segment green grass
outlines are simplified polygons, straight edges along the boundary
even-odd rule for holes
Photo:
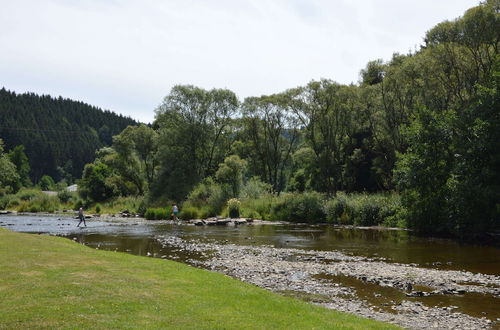
[[[63,238],[29,234],[14,233],[0,228],[0,328],[98,328],[141,328],[234,329],[333,329],[381,329],[396,328],[390,325],[326,309],[291,298],[278,295],[220,274],[201,270],[176,262],[91,249]]]

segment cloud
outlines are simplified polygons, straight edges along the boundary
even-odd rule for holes
[[[416,2],[389,0],[337,1],[317,0],[276,0],[272,1],[250,0],[235,1],[227,0],[204,1],[200,0],[171,1],[151,0],[138,1],[58,0],[43,1],[27,0],[10,1],[0,0],[2,7],[0,14],[0,85],[20,92],[29,91],[73,98],[122,113],[144,121],[151,121],[154,115],[153,111],[174,84],[192,84],[207,88],[229,88],[242,97],[279,92],[323,77],[346,83],[357,81],[359,71],[370,60],[378,58],[389,59],[393,52],[406,52],[421,43],[424,32],[443,19],[453,19],[479,2],[460,0],[422,1]]]

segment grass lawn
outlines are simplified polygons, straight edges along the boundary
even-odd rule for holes
[[[74,328],[177,328],[200,329],[206,328],[235,329],[324,329],[328,328],[351,329],[381,329],[396,328],[390,325],[326,309],[291,298],[278,295],[220,274],[201,270],[176,262],[91,249],[64,238],[39,235],[16,233],[0,228],[0,328]]]

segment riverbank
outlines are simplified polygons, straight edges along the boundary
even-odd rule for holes
[[[288,248],[274,248],[270,246],[261,246],[226,244],[188,240],[169,235],[157,239],[165,246],[173,246],[183,250],[202,254],[206,258],[191,261],[192,264],[223,273],[256,285],[282,294],[295,296],[334,309],[397,324],[406,328],[419,329],[428,328],[451,329],[488,329],[499,325],[500,313],[493,307],[489,310],[473,307],[483,301],[489,299],[494,307],[500,294],[500,278],[494,275],[457,271],[422,268],[410,264],[388,263],[382,258],[371,258],[349,255],[335,251],[319,251]],[[442,300],[459,303],[455,297],[467,299],[472,305],[467,311],[469,315],[456,311],[458,307],[451,304],[442,305]]]
[[[91,249],[63,238],[41,235],[19,234],[0,228],[0,289],[2,298],[0,311],[1,327],[10,328],[64,328],[169,328],[310,328],[387,329],[393,326],[346,314],[337,312],[278,295],[219,274],[201,270],[176,262]]]

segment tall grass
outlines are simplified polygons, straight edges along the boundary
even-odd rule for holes
[[[0,209],[4,209],[22,212],[47,212],[51,213],[57,211],[70,209],[77,210],[82,206],[88,213],[103,213],[112,214],[126,211],[143,215],[146,210],[146,205],[145,198],[141,196],[116,197],[100,204],[91,204],[81,198],[74,192],[69,192],[64,190],[57,193],[57,195],[48,195],[40,190],[35,188],[24,188],[15,194],[5,194],[0,197]]]
[[[100,213],[107,214],[113,214],[122,212],[126,211],[133,214],[139,214],[143,215],[146,210],[145,198],[141,196],[130,196],[124,197],[120,196],[111,199],[105,202],[99,203]],[[96,208],[97,204],[91,206],[92,210]]]
[[[164,220],[169,218],[169,212],[164,208],[148,208],[145,213],[144,216],[146,219],[151,220]]]
[[[322,194],[315,192],[306,192],[304,193],[292,193],[284,194],[278,197],[275,197],[271,205],[270,216],[270,220],[279,221],[301,222],[312,223],[325,222],[325,214],[323,209],[324,197]]]
[[[394,226],[403,226],[398,217],[401,207],[399,194],[381,193],[365,194],[367,193],[352,194],[338,193],[336,197],[326,201],[324,208],[326,216],[326,220],[331,223],[348,225],[367,226],[381,225]]]
[[[15,194],[5,195],[0,198],[0,209],[4,209],[22,212],[47,212],[51,213],[63,209],[71,208],[73,204],[72,199],[77,197],[75,193],[67,193],[61,199],[59,195],[48,195],[40,190],[33,188],[23,188]]]

